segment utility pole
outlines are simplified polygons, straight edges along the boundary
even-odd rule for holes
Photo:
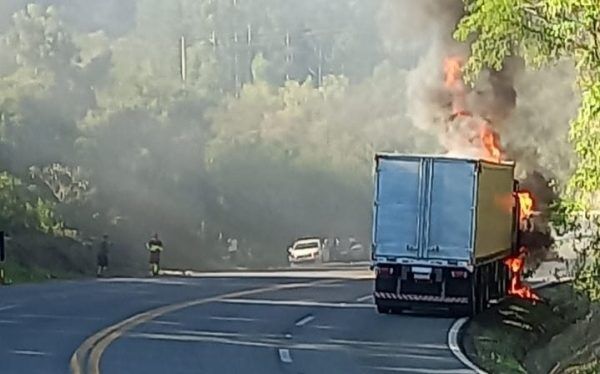
[[[239,15],[238,14],[238,0],[232,0],[233,12],[234,17],[231,17],[232,24],[232,28],[236,30],[233,36],[233,56],[234,90],[235,96],[239,98],[240,90],[239,64],[239,50],[238,52],[239,44],[239,35],[237,29]]]
[[[323,80],[323,51],[321,46],[319,43],[318,52],[318,62],[317,81],[317,86],[320,88],[322,86]]]
[[[234,59],[234,89],[236,96],[236,98],[239,94],[240,83],[239,72],[239,62],[238,47],[238,43],[239,39],[237,31],[234,34],[234,43],[233,47]]]
[[[252,25],[248,22],[247,29],[247,46],[248,72],[249,82],[252,83],[254,82],[253,72],[252,69],[253,55],[252,44],[253,40],[252,29]]]
[[[181,35],[180,44],[180,70],[182,82],[185,82],[187,77],[187,61],[186,46],[185,37]]]
[[[291,50],[291,40],[289,31],[286,31],[285,40],[286,53],[285,62],[285,70],[286,68],[285,75],[285,79],[287,82],[290,78],[289,69],[293,60],[293,58]]]
[[[219,8],[219,1],[217,0],[210,0],[209,3],[211,6],[214,2],[214,16],[213,25],[209,41],[211,44],[213,48],[213,52],[216,53],[218,44],[217,35],[217,29],[219,25],[220,20],[219,15],[220,17]]]

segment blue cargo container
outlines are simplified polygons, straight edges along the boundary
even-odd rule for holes
[[[494,163],[477,159],[389,154],[377,154],[376,159],[376,172],[373,226],[373,258],[376,275],[374,295],[379,312],[390,312],[419,304],[451,306],[473,313],[483,309],[491,298],[501,297],[506,292],[508,273],[502,262],[518,248],[518,204],[515,194],[517,185],[514,179],[514,163]]]

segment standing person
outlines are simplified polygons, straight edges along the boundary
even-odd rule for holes
[[[150,262],[151,275],[154,276],[158,275],[160,268],[160,255],[163,250],[163,244],[159,237],[157,233],[155,233],[150,240],[146,244],[146,248],[150,251],[150,255],[149,264]]]
[[[108,235],[104,234],[101,241],[99,245],[99,249],[97,255],[97,277],[103,276],[106,271],[108,267],[108,255],[111,244],[108,239]]]
[[[238,243],[237,239],[233,238],[229,239],[228,240],[228,255],[230,263],[231,264],[235,266],[238,262]]]

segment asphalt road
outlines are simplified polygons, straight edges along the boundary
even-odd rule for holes
[[[102,373],[220,373],[266,373],[470,373],[454,357],[446,344],[448,331],[453,321],[447,318],[418,315],[380,315],[375,312],[370,297],[372,285],[367,272],[356,270],[322,272],[294,272],[247,274],[214,274],[199,278],[115,279],[52,283],[0,288],[0,373],[70,373],[70,360],[84,373],[94,373],[96,368]]]

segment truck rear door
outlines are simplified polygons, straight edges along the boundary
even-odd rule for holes
[[[419,257],[420,247],[420,232],[422,188],[421,180],[423,160],[418,158],[394,158],[378,157],[377,166],[377,174],[375,200],[374,229],[373,233],[375,256],[390,257]]]
[[[472,248],[475,213],[477,177],[477,162],[464,160],[438,159],[431,159],[427,168],[427,176],[426,211],[424,229],[424,247],[425,257],[433,259],[469,261]]]

